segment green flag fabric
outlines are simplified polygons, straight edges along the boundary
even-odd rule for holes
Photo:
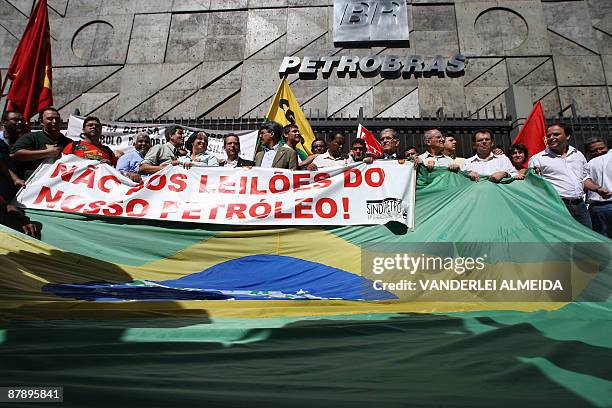
[[[410,231],[400,225],[302,228],[262,228],[207,225],[88,216],[47,211],[28,211],[29,217],[43,225],[41,242],[3,228],[0,267],[4,276],[0,283],[0,372],[5,386],[64,386],[64,406],[364,406],[479,406],[607,407],[612,405],[612,339],[610,240],[574,222],[550,184],[531,172],[524,181],[472,182],[466,176],[439,169],[430,172],[422,169],[417,183],[416,228]],[[400,289],[371,290],[373,281],[386,275],[371,274],[369,253],[447,254],[450,246],[458,255],[486,255],[487,272],[492,279],[519,274],[557,278],[571,287],[570,298],[541,297],[523,301],[513,292],[502,298],[486,291],[467,291],[453,300],[423,291],[405,297]],[[474,276],[475,272],[435,271],[456,280]]]

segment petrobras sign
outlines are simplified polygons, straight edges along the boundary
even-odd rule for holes
[[[371,77],[380,76],[385,79],[431,77],[458,77],[464,75],[467,59],[463,54],[459,53],[450,57],[446,57],[439,55],[429,58],[418,55],[410,55],[403,57],[395,55],[343,56],[302,57],[288,56],[284,58],[279,71],[279,76],[283,77],[289,74],[298,74],[300,79],[318,79],[319,72],[323,78],[329,78],[334,71],[341,79],[347,75],[354,78],[359,74],[364,77]]]
[[[409,34],[407,5],[405,0],[371,0],[367,1],[359,0],[334,0],[334,46],[339,47],[356,47],[393,46],[397,47],[408,46]]]
[[[382,55],[374,54],[362,56],[350,55],[315,56],[286,56],[278,70],[281,77],[291,74],[298,74],[301,80],[313,80],[318,78],[319,74],[325,79],[330,77],[334,72],[339,77],[374,77],[379,76],[386,79],[432,77],[458,77],[464,75],[467,59],[462,53],[451,56],[438,55],[425,57],[421,55]],[[405,0],[334,0],[334,16],[333,39],[334,46],[348,48],[363,48],[382,47],[409,48],[408,7]]]

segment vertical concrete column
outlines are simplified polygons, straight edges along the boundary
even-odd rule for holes
[[[512,129],[510,134],[513,139],[518,134],[520,126],[524,124],[533,106],[531,95],[527,88],[515,85],[513,85],[505,92],[507,112],[512,118]]]

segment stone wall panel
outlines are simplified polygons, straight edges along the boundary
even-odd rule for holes
[[[49,0],[56,103],[64,114],[76,108],[109,119],[134,118],[264,115],[279,82],[278,69],[284,55],[310,56],[353,55],[423,55],[428,60],[437,53],[447,58],[458,52],[467,54],[469,61],[464,78],[392,78],[339,78],[334,72],[329,79],[299,80],[297,75],[290,75],[294,92],[305,108],[327,115],[356,115],[361,105],[366,115],[382,116],[433,116],[440,106],[448,114],[487,109],[505,103],[505,91],[510,84],[527,88],[534,102],[540,98],[547,114],[555,114],[575,99],[580,115],[609,114],[612,79],[612,2],[596,0],[554,1],[526,0],[407,0],[410,37],[409,47],[382,47],[346,49],[333,47],[333,0]],[[0,72],[4,73],[26,24],[33,0],[0,1]]]

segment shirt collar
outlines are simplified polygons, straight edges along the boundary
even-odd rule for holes
[[[560,155],[551,150],[548,146],[545,150],[546,155],[553,157],[560,157],[563,155]],[[578,150],[573,146],[569,145],[568,148],[568,150],[566,154],[566,157],[576,152]]]
[[[323,154],[324,159],[325,158],[329,158],[328,159],[336,161],[343,160],[342,155],[336,158],[330,155],[329,151],[325,151],[327,152]]]
[[[425,158],[431,158],[429,157],[438,158],[443,158],[444,156],[444,154],[442,153],[435,155],[428,151],[426,151],[425,154],[426,154]]]
[[[263,146],[262,149],[264,152],[275,151],[279,149],[280,143],[275,144],[272,148],[268,148],[267,146]]]
[[[470,160],[473,162],[477,161],[482,162],[484,162],[492,160],[495,158],[502,157],[494,154],[491,151],[489,155],[487,158],[483,159],[480,158],[477,154],[473,156],[474,157]]]

